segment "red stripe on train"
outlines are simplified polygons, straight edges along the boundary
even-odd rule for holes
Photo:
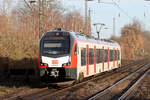
[[[109,69],[109,47],[107,51],[108,57],[108,71]]]
[[[103,53],[103,58],[102,67],[103,72],[104,70],[104,53],[105,55],[104,47],[102,47]]]
[[[86,60],[87,64],[87,76],[89,73],[89,47],[90,46],[86,45],[87,51],[86,55],[87,57],[87,62]]]
[[[115,67],[115,48],[113,48],[113,67]]]
[[[96,46],[94,46],[94,71],[96,74]]]
[[[118,65],[118,47],[117,49],[117,67]]]

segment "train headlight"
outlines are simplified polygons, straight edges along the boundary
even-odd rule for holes
[[[66,63],[62,64],[62,66],[70,66],[71,64],[71,62]]]
[[[44,64],[42,63],[39,65],[44,66]]]
[[[48,66],[48,64],[44,63],[44,66]]]
[[[42,66],[48,66],[48,64],[44,63],[39,64]]]

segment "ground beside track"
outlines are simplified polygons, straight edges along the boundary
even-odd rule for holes
[[[42,83],[35,81],[30,81],[32,82],[25,80],[26,79],[21,77],[21,78],[16,77],[8,78],[5,79],[0,77],[0,100],[2,100],[4,99],[2,98],[9,97],[13,96],[17,94],[17,95],[24,94],[32,92],[45,88],[46,86],[45,87]]]

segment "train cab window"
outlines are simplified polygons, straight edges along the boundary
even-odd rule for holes
[[[47,34],[42,37],[40,47],[40,51],[42,56],[51,57],[55,58],[59,56],[60,57],[66,56],[70,54],[70,38],[69,34],[66,34],[68,33],[62,35],[62,33],[60,36],[60,33],[58,37],[56,34],[58,33],[54,32],[50,32],[50,33],[48,32]]]
[[[90,65],[94,64],[94,49],[90,48],[89,51],[89,63]]]
[[[81,66],[85,66],[86,64],[86,49],[85,48],[81,48]]]
[[[108,60],[108,50],[105,49],[104,51],[105,53],[104,61],[107,62]]]

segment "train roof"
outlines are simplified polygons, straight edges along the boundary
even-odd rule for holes
[[[106,45],[119,46],[120,48],[120,45],[116,42],[112,40],[104,39],[100,39],[88,36],[86,36],[86,35],[74,32],[71,32],[71,35],[77,40],[88,41],[89,42],[98,43]]]
[[[92,37],[82,34],[78,32],[74,32],[69,30],[64,30],[58,29],[60,30],[56,30],[48,31],[48,33],[51,32],[58,32],[69,33],[71,37],[75,40],[87,41],[88,42],[98,43],[106,45],[116,46],[120,47],[120,45],[116,42],[112,40],[104,39],[100,39]]]

